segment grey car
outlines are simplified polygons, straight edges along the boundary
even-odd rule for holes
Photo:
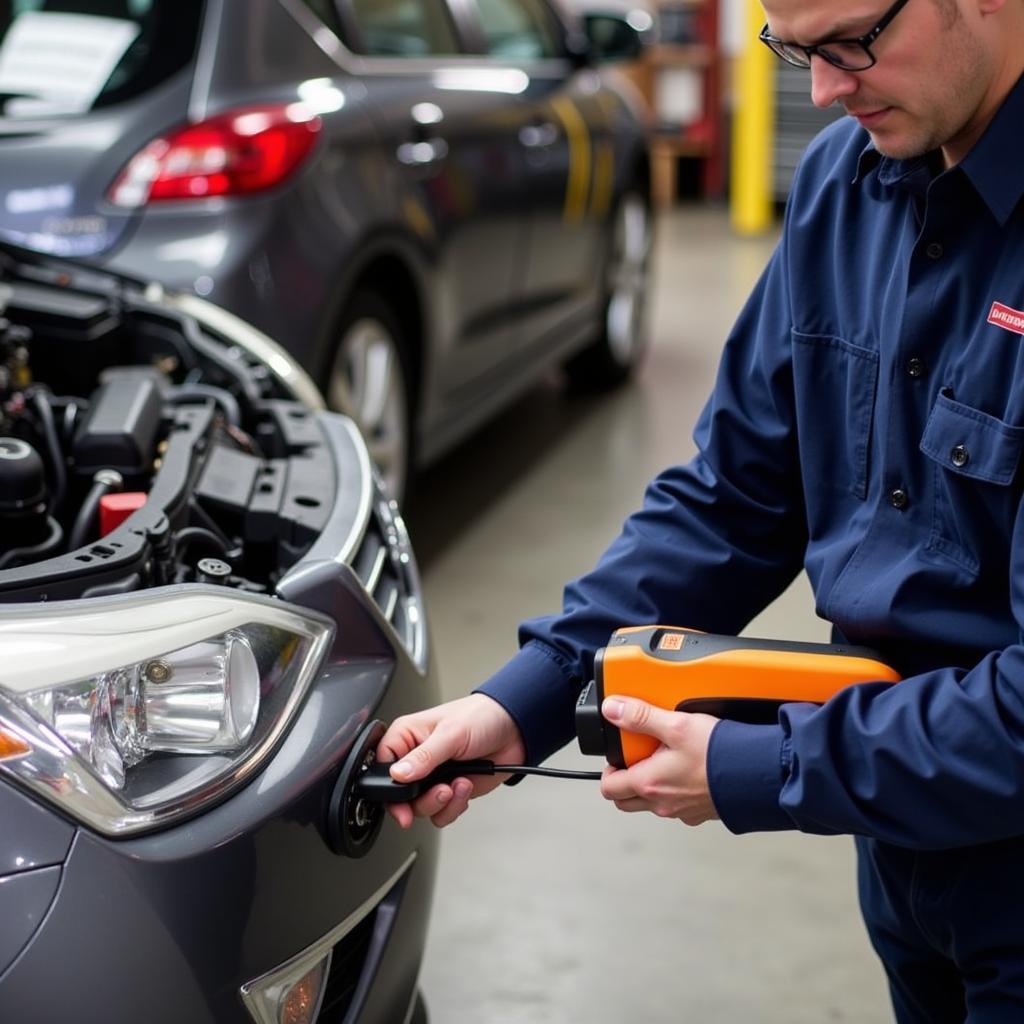
[[[284,344],[322,389],[330,406],[358,422],[392,493],[401,493],[410,470],[435,458],[553,368],[565,364],[575,385],[599,389],[624,380],[644,350],[643,313],[650,239],[647,144],[640,106],[626,81],[592,59],[582,23],[543,0],[14,0],[0,23],[0,234],[31,249],[97,261],[211,299]],[[602,51],[614,37],[629,50],[632,30],[624,20],[619,33],[602,32]]]
[[[439,699],[416,564],[397,506],[385,495],[355,423],[326,410],[310,379],[280,346],[231,315],[191,295],[0,247],[0,921],[0,1020],[63,1024],[398,1024],[426,1019],[417,984],[434,881],[438,842],[430,826],[401,831],[357,787],[386,721]]]

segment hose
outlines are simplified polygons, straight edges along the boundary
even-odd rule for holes
[[[36,559],[40,556],[48,554],[52,550],[58,547],[63,537],[63,531],[58,522],[51,516],[47,516],[47,522],[50,532],[45,540],[35,545],[10,549],[0,557],[0,570],[7,569],[14,563]]]
[[[187,548],[191,543],[200,541],[216,548],[226,559],[236,553],[224,540],[211,530],[194,526],[185,528],[175,533],[175,542],[179,549]]]
[[[59,508],[65,496],[67,479],[66,470],[57,432],[53,411],[46,393],[41,390],[34,390],[31,396],[40,420],[53,471],[54,486],[49,508],[51,512]]]
[[[57,399],[57,403],[63,403],[63,411],[61,428],[63,444],[70,446],[73,441],[80,414],[89,410],[89,402],[83,399],[69,397]]]
[[[168,388],[168,396],[172,402],[194,399],[211,399],[219,405],[228,423],[235,428],[239,427],[241,422],[241,414],[239,404],[232,394],[221,388],[199,383],[188,383]]]
[[[123,479],[120,473],[111,469],[103,469],[94,474],[92,486],[86,496],[75,518],[71,531],[68,544],[69,551],[75,551],[87,543],[87,539],[96,528],[96,521],[101,499],[113,490],[119,491],[123,486]]]
[[[216,539],[220,551],[228,552],[234,550],[230,540],[223,532],[215,521],[194,498],[189,503],[190,517],[203,523],[206,532]],[[179,533],[184,533],[189,529],[201,529],[189,527]]]

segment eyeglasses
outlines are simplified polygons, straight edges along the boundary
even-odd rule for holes
[[[781,58],[790,64],[805,69],[810,68],[812,56],[817,55],[835,67],[848,71],[863,71],[875,65],[876,59],[869,47],[909,1],[897,0],[868,33],[857,38],[831,40],[808,46],[782,40],[769,34],[767,23],[760,32],[759,39]]]

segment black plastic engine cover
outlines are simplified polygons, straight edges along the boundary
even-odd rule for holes
[[[163,403],[159,388],[153,379],[135,374],[110,376],[92,396],[90,409],[75,437],[73,448],[73,458],[78,472],[87,474],[110,467],[127,476],[143,474],[153,462],[156,439],[162,417]]]

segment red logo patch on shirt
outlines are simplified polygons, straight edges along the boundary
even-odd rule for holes
[[[1024,335],[1024,311],[1016,310],[998,302],[993,302],[987,319],[989,323],[1019,334]]]

